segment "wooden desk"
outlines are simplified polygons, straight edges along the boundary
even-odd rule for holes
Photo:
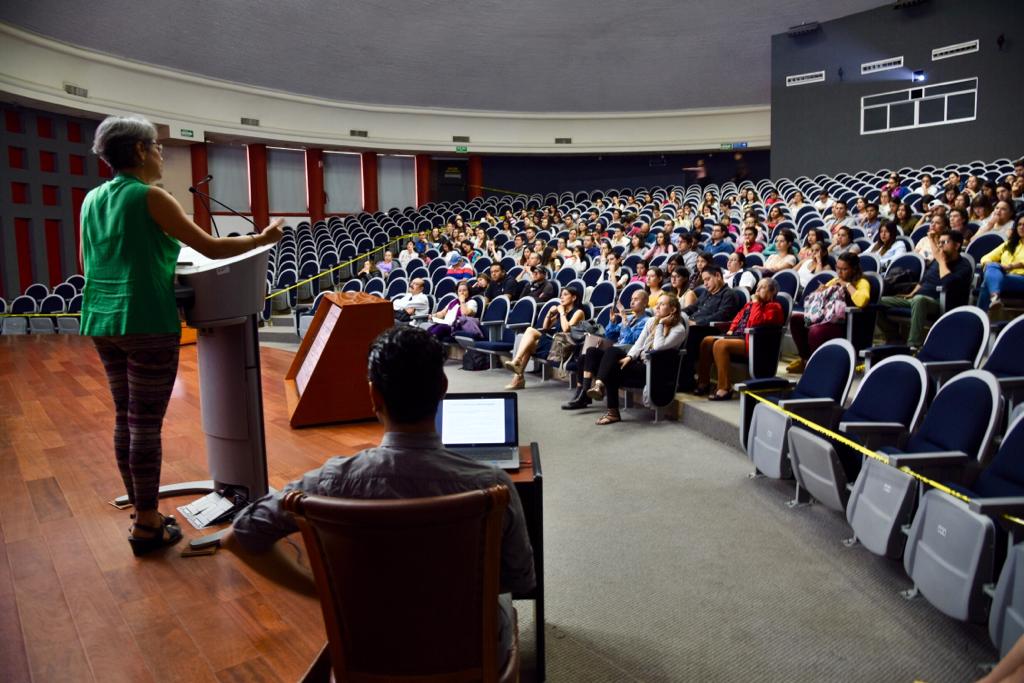
[[[533,442],[527,446],[520,446],[520,469],[508,472],[515,486],[524,510],[528,534],[533,549],[535,568],[536,584],[534,590],[520,594],[512,594],[515,600],[533,600],[535,609],[536,653],[536,673],[538,682],[546,679],[544,573],[543,515],[543,476],[538,444]]]

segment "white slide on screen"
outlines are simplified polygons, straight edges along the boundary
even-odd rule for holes
[[[460,400],[450,400],[444,402],[442,418],[442,441],[446,444],[503,444],[506,440],[504,399]]]

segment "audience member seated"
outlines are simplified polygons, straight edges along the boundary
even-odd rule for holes
[[[493,263],[490,268],[490,281],[484,292],[484,296],[489,301],[499,296],[505,295],[509,296],[511,300],[515,300],[518,288],[516,283],[513,279],[508,277],[503,267],[498,263]]]
[[[644,259],[649,261],[658,256],[667,255],[674,253],[675,249],[671,242],[667,233],[663,231],[657,233],[654,244],[644,255]]]
[[[672,293],[682,300],[689,288],[690,276],[690,271],[683,266],[679,265],[671,269],[670,274],[670,286],[667,291]]]
[[[649,307],[653,309],[657,305],[658,299],[667,291],[663,289],[664,273],[659,267],[653,266],[647,269],[646,285],[649,296]]]
[[[978,294],[978,306],[983,310],[996,311],[1002,306],[1000,295],[1003,291],[1024,295],[1024,215],[1017,220],[1016,226],[1006,241],[980,259],[983,270],[983,281]]]
[[[935,258],[926,270],[920,283],[909,294],[881,297],[877,325],[888,343],[899,343],[897,323],[889,318],[888,311],[894,308],[909,308],[911,312],[910,327],[907,344],[914,348],[919,348],[923,342],[926,321],[939,317],[940,309],[938,286],[945,290],[947,310],[967,303],[973,274],[969,261],[959,256],[964,237],[960,232],[945,231],[939,238],[939,250],[935,252]]]
[[[622,259],[616,252],[611,251],[605,256],[606,266],[603,274],[600,280],[611,282],[614,286],[616,291],[620,290],[630,281],[630,273],[621,266]]]
[[[628,249],[623,253],[623,257],[626,258],[636,255],[643,258],[647,251],[647,247],[642,236],[638,234],[630,235],[630,241]]]
[[[392,252],[390,250],[386,250],[383,256],[383,260],[376,264],[376,268],[383,277],[387,278],[391,272],[398,264],[394,261]]]
[[[759,253],[764,251],[765,245],[757,241],[759,232],[753,219],[746,219],[753,225],[748,225],[744,228],[743,235],[743,242],[736,248],[735,252],[745,255],[753,253]]]
[[[376,267],[372,259],[367,258],[360,269],[356,274],[357,278],[365,282],[374,277],[377,276]]]
[[[836,202],[832,207],[832,216],[825,220],[824,227],[830,234],[834,238],[840,227],[854,227],[855,223],[855,218],[849,215],[846,204],[842,202]]]
[[[1006,238],[1010,236],[1014,223],[1014,208],[1010,200],[997,202],[991,216],[985,221],[980,226],[975,232],[973,236],[977,236],[991,232],[999,234]]]
[[[511,360],[504,363],[504,367],[514,373],[513,380],[505,388],[511,390],[525,389],[525,368],[531,357],[536,356],[542,359],[547,359],[555,333],[560,332],[579,337],[580,343],[585,333],[578,330],[587,317],[582,304],[583,293],[575,284],[562,289],[560,296],[560,303],[549,310],[540,329],[529,327],[524,333],[515,356]],[[543,271],[543,267],[536,267]]]
[[[728,288],[743,288],[749,291],[753,291],[757,284],[757,276],[749,270],[745,270],[746,256],[742,253],[738,251],[729,255],[727,265],[727,271],[725,275],[725,283]]]
[[[395,320],[407,322],[419,315],[429,314],[429,301],[424,291],[424,282],[422,278],[414,278],[410,284],[407,292],[399,296],[392,301]]]
[[[469,284],[471,296],[486,296],[487,290],[491,283],[490,280],[490,276],[486,273],[481,273],[473,280],[464,280]]]
[[[899,227],[901,234],[909,236],[917,224],[918,219],[913,213],[911,207],[905,204],[899,204],[896,208],[893,219]]]
[[[530,279],[528,284],[522,289],[520,296],[529,296],[539,303],[545,302],[551,299],[556,295],[557,289],[556,284],[547,277],[548,272],[546,268],[540,265],[534,265],[524,271]]]
[[[867,238],[874,240],[881,225],[881,222],[877,205],[869,202],[865,204],[863,214],[858,216],[857,226],[864,232]]]
[[[820,242],[824,245],[827,241],[825,235],[828,234],[821,230],[815,228],[809,230],[803,239],[801,246],[797,254],[798,265],[804,261],[811,257],[811,247]]]
[[[729,253],[734,250],[734,246],[731,240],[727,238],[727,230],[721,225],[717,224],[712,227],[710,239],[703,245],[703,250],[713,255],[720,253]]]
[[[474,278],[476,274],[475,270],[469,265],[469,260],[463,255],[457,255],[454,259],[452,266],[448,268],[447,275],[457,280]]]
[[[787,371],[793,373],[802,372],[810,356],[822,345],[832,339],[845,337],[846,328],[846,310],[852,306],[863,308],[869,304],[871,293],[870,282],[863,276],[858,255],[847,253],[836,258],[837,277],[825,283],[805,299],[803,312],[792,312],[789,324],[791,335],[798,351],[798,357],[787,366]]]
[[[899,230],[896,224],[892,222],[884,222],[879,229],[874,243],[865,253],[877,256],[883,273],[895,259],[907,253],[906,243],[897,239]]]
[[[609,318],[609,324],[605,327],[603,340],[588,338],[584,344],[584,349],[578,367],[578,390],[574,397],[568,402],[562,405],[562,409],[571,410],[587,407],[592,403],[586,392],[591,386],[593,376],[597,373],[606,348],[613,345],[628,348],[637,341],[644,329],[650,316],[648,308],[648,293],[644,290],[637,290],[631,295],[630,307],[627,311],[618,301]]]
[[[944,213],[932,215],[929,222],[929,229],[926,235],[919,239],[914,248],[914,252],[920,255],[927,261],[931,261],[935,258],[935,254],[940,250],[939,240],[941,235],[949,231],[949,219]]]
[[[831,268],[825,248],[821,242],[817,242],[810,248],[810,256],[805,260],[796,268],[796,272],[801,289],[807,285],[816,274],[830,270]]]
[[[686,307],[682,310],[691,320],[686,342],[687,352],[682,361],[680,373],[680,389],[686,391],[694,389],[694,369],[703,337],[716,334],[720,331],[711,323],[729,321],[733,319],[742,306],[742,299],[736,291],[725,286],[723,272],[718,266],[711,264],[704,268],[702,275],[704,290],[699,296],[695,304]]]
[[[642,383],[646,380],[646,365],[649,353],[662,350],[679,348],[685,341],[687,328],[683,322],[678,298],[670,293],[664,293],[655,307],[655,315],[648,320],[640,336],[627,352],[620,346],[613,346],[606,350],[600,360],[592,386],[586,389],[587,396],[592,400],[599,401],[606,398],[607,412],[595,424],[604,425],[620,422],[618,389],[625,383],[631,384]],[[590,379],[585,377],[584,384]]]
[[[469,320],[476,318],[478,311],[477,302],[472,299],[468,282],[464,280],[458,283],[456,297],[443,310],[436,313],[425,323],[428,332],[439,339],[445,340],[451,337],[454,332],[469,332],[469,336],[476,338],[482,338],[482,333],[478,324]]]
[[[649,265],[648,261],[641,260],[635,264],[635,272],[628,282],[632,283],[637,282],[646,285],[647,279],[647,272]]]
[[[774,239],[775,253],[768,256],[764,263],[762,272],[766,274],[770,274],[784,270],[796,268],[797,262],[797,258],[793,251],[793,247],[796,237],[794,232],[787,229],[782,229]]]
[[[719,401],[730,400],[733,395],[729,374],[731,356],[746,354],[749,334],[746,330],[764,325],[782,326],[784,322],[784,313],[780,304],[775,300],[779,288],[773,279],[765,277],[759,281],[752,298],[736,315],[730,324],[725,336],[706,336],[701,342],[698,362],[696,395],[707,395],[710,391],[710,377],[712,360],[717,370],[717,384],[716,393],[710,396],[708,400]]]
[[[847,253],[856,254],[860,254],[860,248],[857,244],[853,242],[851,232],[849,227],[844,226],[837,229],[834,235],[834,239],[828,250],[829,254],[834,257]]]
[[[813,205],[823,217],[826,211],[830,210],[834,203],[827,190],[822,189],[819,193],[818,199]]]
[[[363,499],[394,499],[431,497],[504,485],[511,496],[502,527],[497,645],[500,651],[499,664],[503,666],[513,644],[514,622],[511,593],[531,591],[535,584],[533,554],[526,528],[524,512],[514,484],[503,470],[444,449],[434,426],[437,408],[448,387],[444,371],[445,354],[441,344],[422,329],[399,325],[383,332],[370,347],[368,365],[372,406],[385,431],[381,444],[350,457],[335,457],[277,491],[264,496],[239,512],[220,544],[258,571],[274,580],[287,581],[315,594],[308,568],[300,565],[291,550],[274,546],[277,541],[299,530],[292,516],[283,509],[284,497],[294,489],[321,496]]]
[[[919,185],[913,188],[913,192],[923,196],[927,195],[932,196],[937,196],[940,192],[940,188],[936,185],[933,184],[933,176],[928,173],[924,173],[919,178]]]
[[[692,273],[696,266],[697,252],[693,247],[694,243],[694,239],[692,235],[687,233],[683,233],[678,236],[677,253],[682,260],[682,264]]]

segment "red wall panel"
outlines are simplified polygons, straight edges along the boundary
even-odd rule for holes
[[[26,183],[11,181],[11,201],[16,204],[25,204],[29,202],[29,185]]]
[[[30,231],[31,221],[27,218],[14,218],[16,250],[18,263],[18,271],[20,290],[19,295],[33,282]]]
[[[16,111],[12,110],[5,110],[5,127],[8,132],[17,133],[21,133],[22,131],[20,114]]]
[[[41,150],[39,162],[40,170],[46,172],[57,172],[57,157],[56,153],[49,151]]]
[[[194,185],[204,179],[208,173],[208,154],[206,142],[190,144],[191,168],[192,184]],[[193,221],[207,232],[211,232],[211,220],[203,199],[198,194],[193,194]],[[202,187],[201,191],[208,192],[209,187]]]
[[[12,146],[8,146],[8,164],[10,168],[22,169],[26,169],[26,150],[23,148]]]
[[[42,196],[43,204],[47,206],[54,206],[59,205],[59,190],[58,186],[44,185],[42,187]]]
[[[307,206],[311,223],[324,220],[326,199],[324,189],[323,150],[319,149],[306,149],[305,156],[307,199]]]
[[[80,123],[73,121],[67,121],[67,139],[71,142],[82,142],[82,131]]]
[[[267,169],[267,153],[265,144],[248,144],[247,149],[249,180],[249,188],[252,218],[258,229],[264,228],[269,222],[269,203]]]
[[[71,193],[72,215],[73,213],[74,226],[73,235],[74,233],[76,260],[78,258],[78,267],[77,272],[82,272],[82,265],[80,261],[80,221],[81,209],[83,202],[88,190],[84,188],[72,188]]]
[[[46,117],[38,116],[36,120],[37,124],[37,133],[39,137],[52,139],[54,136],[54,131],[53,120]]]
[[[85,175],[85,157],[80,155],[70,154],[69,157],[69,172],[74,175]]]
[[[374,212],[378,211],[378,179],[377,152],[363,152],[361,155],[362,163],[363,211],[370,212]]]
[[[45,233],[47,254],[48,274],[51,288],[63,281],[60,248],[60,239],[61,221],[57,219],[45,219]]]

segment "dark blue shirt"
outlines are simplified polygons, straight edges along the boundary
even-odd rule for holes
[[[970,264],[967,259],[960,257],[955,263],[949,264],[950,272],[944,277],[940,278],[938,261],[933,261],[928,267],[920,283],[920,288],[916,294],[936,299],[939,297],[937,289],[941,285],[946,293],[946,306],[947,310],[967,303],[973,274]]]

